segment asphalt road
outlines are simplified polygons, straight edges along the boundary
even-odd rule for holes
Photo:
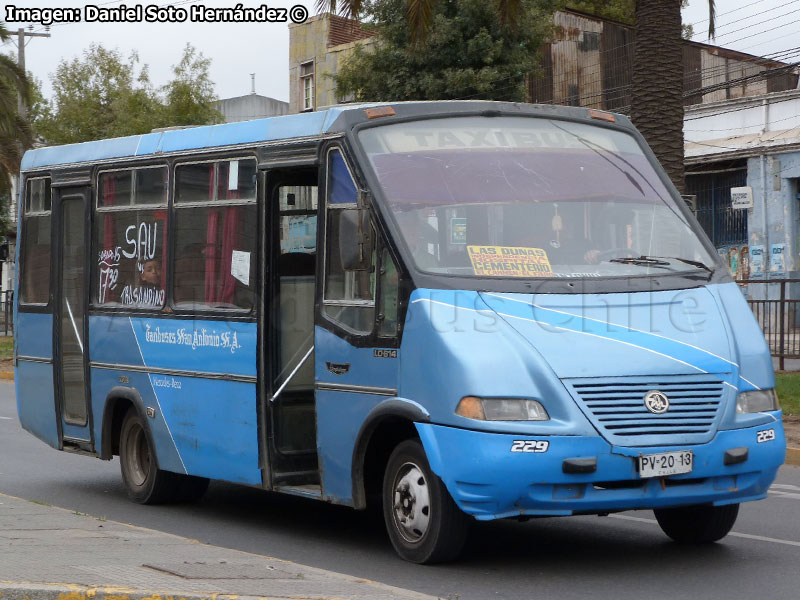
[[[0,383],[0,492],[115,520],[192,538],[211,544],[272,556],[435,595],[448,600],[611,598],[617,599],[796,598],[800,595],[800,468],[784,467],[767,500],[743,505],[734,532],[718,544],[701,548],[677,546],[664,536],[648,511],[631,512],[609,517],[580,517],[480,524],[473,529],[464,557],[456,564],[427,567],[405,563],[395,556],[380,522],[369,515],[344,508],[222,483],[213,483],[206,497],[198,504],[154,507],[131,504],[126,498],[120,480],[118,460],[109,462],[55,451],[22,430],[17,420],[13,384]]]

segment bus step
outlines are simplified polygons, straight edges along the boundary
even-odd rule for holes
[[[317,499],[321,498],[322,494],[322,490],[320,485],[310,484],[305,485],[285,486],[277,486],[274,491],[300,496]]]

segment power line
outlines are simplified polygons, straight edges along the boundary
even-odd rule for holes
[[[753,27],[772,21],[778,19],[792,15],[797,13],[796,9],[786,13],[772,17],[756,23],[752,23],[740,28],[726,32],[717,37],[725,37],[734,33],[750,29]]]
[[[741,107],[734,108],[727,110],[714,113],[713,116],[717,116],[737,112],[744,110],[748,110],[754,108],[751,106],[747,106]],[[798,99],[795,97],[791,97],[773,101],[769,103],[769,106],[774,106],[774,105],[789,101],[795,101]],[[683,121],[689,121],[696,120],[702,118],[706,118],[710,115],[699,115],[691,117],[685,117]]]
[[[763,126],[761,123],[750,125],[744,125],[737,127],[718,129],[686,129],[685,133],[704,132],[723,132],[740,130],[742,129],[759,128]],[[770,120],[769,124],[781,122],[789,120],[800,119],[800,114],[794,115],[780,119]],[[716,115],[708,115],[712,117]]]
[[[743,48],[743,50],[747,50],[764,44],[773,42],[778,39],[782,39],[786,37],[792,36],[796,36],[797,34],[796,32],[792,32],[787,34],[772,38],[768,40],[751,45]]]
[[[717,30],[728,27],[732,25],[778,9],[792,4],[796,4],[799,0],[790,0],[789,2],[758,12],[752,14],[716,27]],[[758,23],[754,23],[744,28],[724,33],[716,37],[723,37],[731,33],[745,29],[748,27],[758,25],[768,21],[792,14],[793,14],[794,10],[784,15],[779,15]],[[704,34],[698,33],[691,37],[696,37]]]
[[[716,18],[726,15],[734,13],[754,5],[762,3],[767,0],[757,0],[736,9],[722,13],[717,13]],[[709,21],[709,19],[703,19],[690,25],[694,26]]]
[[[793,21],[767,29],[763,31],[752,34],[726,43],[727,44],[733,44],[746,39],[774,31],[778,29],[786,27],[793,24],[800,23],[800,19],[798,19]]]

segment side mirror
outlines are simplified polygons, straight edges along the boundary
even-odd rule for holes
[[[337,210],[334,214],[339,218],[338,229],[340,262],[344,271],[364,271],[370,268],[373,249],[373,242],[370,225],[369,212],[365,209],[349,208]]]

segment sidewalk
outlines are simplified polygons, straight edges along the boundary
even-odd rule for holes
[[[0,599],[5,600],[177,600],[224,600],[262,598],[384,600],[436,600],[431,596],[362,579],[263,556],[202,544],[194,540],[103,519],[0,494]]]

